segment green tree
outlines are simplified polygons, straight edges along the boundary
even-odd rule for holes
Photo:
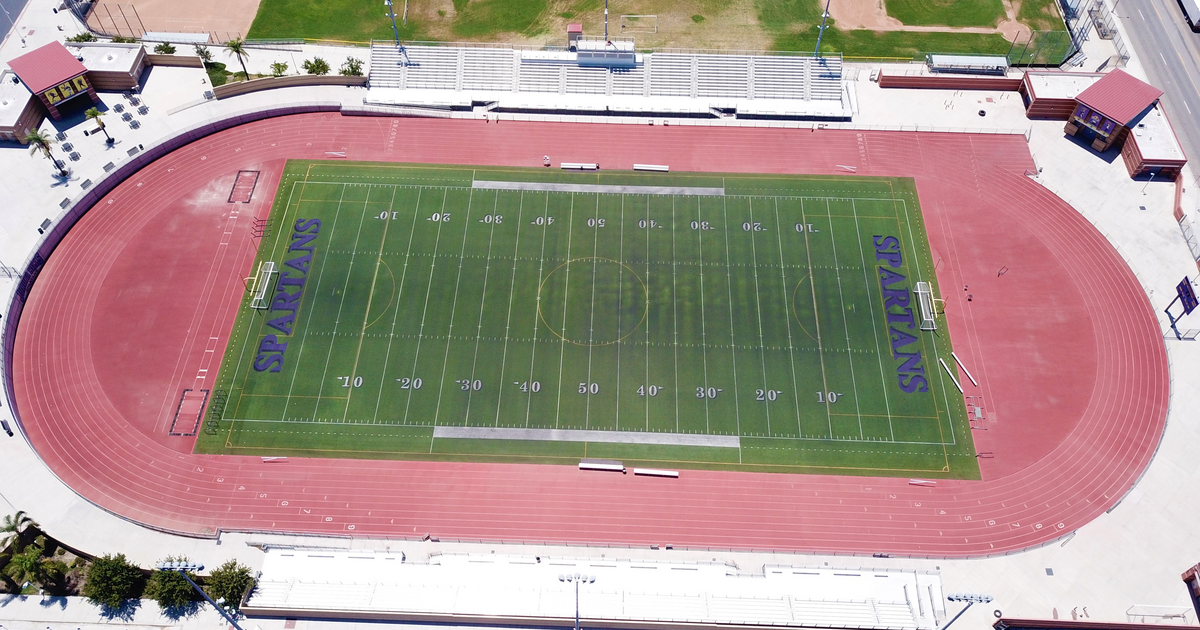
[[[350,57],[345,60],[338,73],[344,76],[362,76],[363,63],[361,59]]]
[[[197,595],[191,585],[183,575],[176,571],[170,570],[156,570],[151,575],[146,585],[144,595],[158,602],[160,606],[165,609],[183,606],[197,599]],[[187,562],[187,557],[167,557],[162,562]],[[196,576],[189,572],[188,576],[195,582]]]
[[[311,60],[305,60],[302,65],[307,74],[314,75],[326,75],[330,72],[330,67],[326,61],[319,57],[315,57]]]
[[[136,43],[137,39],[134,37],[128,37],[116,35],[111,38],[112,43]]]
[[[240,564],[234,560],[230,560],[211,572],[210,576],[205,580],[206,590],[209,596],[214,600],[224,599],[225,605],[235,608],[240,606],[241,600],[256,582],[250,573],[250,569]]]
[[[106,114],[94,107],[87,110],[85,113],[87,119],[95,121],[106,137],[107,143],[111,144],[113,141],[112,137],[107,133],[105,123],[100,119]]]
[[[202,59],[203,62],[207,63],[212,62],[213,56],[206,46],[198,44],[194,46],[194,51],[197,56]]]
[[[141,596],[145,585],[143,574],[139,568],[128,561],[123,554],[107,555],[96,558],[87,572],[86,580],[81,593],[95,604],[106,606],[111,609],[121,608],[123,601]]]
[[[235,38],[226,42],[225,49],[227,53],[236,56],[243,69],[243,72],[246,80],[249,80],[249,75],[245,65],[244,60],[249,55],[245,49],[245,43],[243,39],[239,38]]]
[[[55,141],[52,135],[35,129],[28,132],[24,139],[25,143],[29,145],[31,149],[31,154],[41,151],[46,158],[50,160],[57,170],[61,177],[67,177],[68,173],[54,158],[50,150],[52,145]]]
[[[97,37],[90,32],[85,32],[79,34],[75,36],[66,38],[66,41],[71,42],[97,42]]]
[[[162,42],[155,46],[154,51],[156,54],[165,55],[172,55],[176,52],[176,48],[171,44],[166,42]]]
[[[288,64],[285,62],[275,62],[271,64],[272,76],[277,77],[283,76],[287,72],[288,68]]]
[[[23,511],[18,511],[14,514],[5,516],[3,522],[0,526],[0,549],[13,547],[12,551],[17,554],[22,546],[21,542],[24,538],[27,531],[31,529],[35,530],[39,527],[37,523]],[[39,136],[48,141],[48,137],[39,132]]]
[[[42,555],[44,551],[43,547],[35,544],[26,547],[22,552],[14,554],[5,568],[4,572],[19,585],[30,583],[41,585],[47,581],[47,571],[46,562]]]

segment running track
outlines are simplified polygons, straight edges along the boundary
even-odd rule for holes
[[[77,493],[107,510],[156,528],[201,536],[229,529],[522,541],[554,541],[966,557],[1012,552],[1045,543],[1088,523],[1121,498],[1148,465],[1164,429],[1169,393],[1168,368],[1161,333],[1142,287],[1112,246],[1068,205],[1022,174],[1033,165],[1023,138],[1016,136],[529,123],[342,116],[322,112],[271,118],[220,131],[166,155],[117,187],[72,229],[45,266],[21,316],[11,374],[21,424],[40,457]],[[259,458],[190,455],[193,438],[166,435],[182,389],[214,379],[254,253],[250,217],[266,215],[285,158],[325,158],[325,151],[343,151],[354,160],[538,166],[544,153],[559,161],[599,162],[605,169],[630,168],[633,162],[667,164],[675,171],[774,172],[847,175],[846,165],[863,175],[912,176],[917,182],[956,351],[980,383],[977,389],[959,372],[968,394],[981,396],[988,417],[973,434],[977,451],[995,454],[980,460],[984,481],[939,481],[935,487],[911,486],[907,479],[687,471],[677,481],[590,473],[563,466],[299,459],[266,465]],[[251,205],[225,203],[238,169],[263,171]]]

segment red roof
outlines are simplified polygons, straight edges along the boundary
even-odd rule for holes
[[[9,61],[9,65],[30,91],[36,94],[86,72],[86,67],[59,42],[53,42]]]
[[[582,33],[583,28],[581,23],[570,23],[567,27],[567,33]]]
[[[1163,95],[1162,91],[1118,69],[1111,72],[1086,89],[1075,98],[1078,102],[1122,125],[1126,125],[1134,118],[1156,102]]]

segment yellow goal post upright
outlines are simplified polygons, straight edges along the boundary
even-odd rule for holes
[[[267,293],[270,289],[272,277],[278,272],[274,261],[261,261],[255,275],[244,279],[244,284],[248,293],[254,294],[250,304],[251,309],[264,309],[268,307]]]
[[[944,313],[944,300],[936,298],[932,291],[931,285],[928,282],[920,281],[915,284],[915,292],[917,297],[920,317],[920,330],[933,331],[937,329],[936,318],[937,314]]]

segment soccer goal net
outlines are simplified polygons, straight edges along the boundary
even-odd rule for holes
[[[921,320],[920,325],[920,330],[932,331],[937,329],[934,305],[935,299],[933,296],[930,284],[923,281],[916,282],[915,292],[917,296]]]
[[[272,276],[276,273],[277,269],[274,261],[266,261],[261,263],[258,272],[255,276],[247,279],[247,290],[253,293],[253,297],[249,306],[254,309],[264,309],[268,307],[267,294],[270,288]]]

